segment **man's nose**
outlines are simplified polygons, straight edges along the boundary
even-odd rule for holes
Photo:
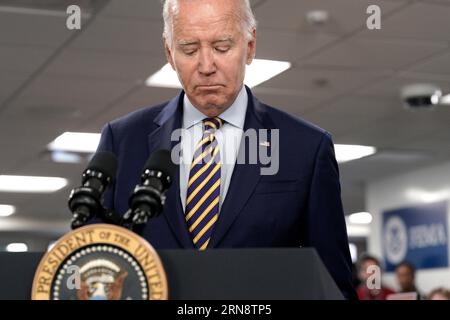
[[[215,73],[216,71],[216,66],[213,51],[209,48],[203,48],[199,57],[199,64],[198,71],[203,75],[208,76]]]

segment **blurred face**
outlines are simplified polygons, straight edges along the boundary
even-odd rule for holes
[[[366,282],[369,276],[373,275],[373,272],[367,272],[369,271],[369,267],[373,265],[376,266],[378,266],[377,262],[373,260],[367,260],[363,262],[362,261],[359,272],[359,277],[362,282]]]
[[[401,266],[397,268],[396,273],[397,279],[401,288],[402,288],[402,291],[409,291],[414,290],[414,277],[412,271],[406,266]]]
[[[432,295],[429,299],[430,300],[448,300],[446,296],[440,293],[436,293]]]
[[[188,98],[196,108],[208,117],[218,116],[231,106],[242,87],[245,75],[245,65],[251,63],[254,56],[256,44],[256,31],[253,31],[252,41],[247,40],[239,17],[240,9],[239,0],[198,0],[192,1],[180,0],[178,13],[173,18],[173,42],[165,44],[167,58],[172,67],[176,71]]]

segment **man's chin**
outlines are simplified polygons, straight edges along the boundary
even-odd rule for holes
[[[225,111],[229,106],[227,106],[225,102],[220,100],[214,100],[210,100],[202,101],[197,104],[193,104],[204,114],[209,117],[214,117],[219,115]]]

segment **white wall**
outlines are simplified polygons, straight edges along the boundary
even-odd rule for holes
[[[373,254],[381,258],[383,253],[381,234],[382,230],[382,212],[388,209],[393,209],[407,206],[446,200],[450,201],[450,163],[447,164],[428,168],[404,175],[394,176],[378,181],[373,182],[368,184],[366,196],[366,203],[367,209],[373,216],[370,234],[368,240],[368,251]],[[450,268],[419,270],[416,275],[417,285],[420,291],[426,295],[430,290],[439,286],[444,286],[450,289]],[[385,284],[393,288],[399,289],[393,273],[385,273],[383,280]],[[449,215],[450,209],[449,207],[446,214]],[[450,218],[447,218],[448,223],[450,223]],[[450,224],[448,228],[450,231]]]

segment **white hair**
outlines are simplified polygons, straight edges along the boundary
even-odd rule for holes
[[[164,0],[163,10],[164,28],[163,37],[170,48],[172,46],[173,26],[173,16],[178,13],[179,5],[179,0]],[[257,26],[257,22],[253,13],[249,0],[239,0],[241,4],[241,11],[239,15],[241,20],[243,29],[245,30],[244,34],[247,40],[251,40],[253,31]]]

